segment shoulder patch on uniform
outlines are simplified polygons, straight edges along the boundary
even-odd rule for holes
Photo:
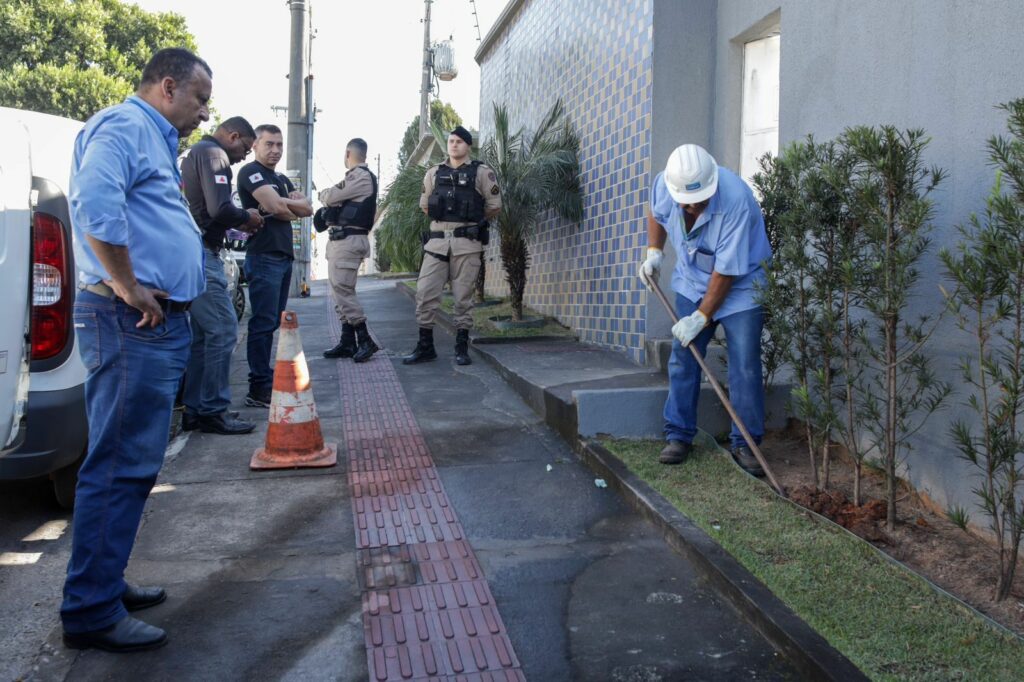
[[[488,179],[492,182],[496,182],[496,174],[492,171],[491,170],[488,174]]]
[[[249,176],[249,181],[253,183],[259,182],[263,180],[263,177],[261,173],[257,172]]]
[[[493,195],[497,195],[501,192],[500,191],[497,185],[493,185],[491,189],[491,194]]]
[[[229,184],[228,179],[226,175],[214,175],[215,184]]]

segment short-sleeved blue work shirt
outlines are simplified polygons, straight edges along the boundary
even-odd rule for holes
[[[132,95],[124,102],[101,111],[91,117],[76,139],[71,173],[69,202],[75,238],[76,264],[84,284],[111,278],[88,244],[85,235],[110,244],[127,247],[136,278],[143,285],[167,291],[173,301],[190,301],[205,290],[204,259],[200,232],[191,215],[181,190],[181,177],[176,163],[178,132],[162,114],[140,98]]]
[[[666,231],[677,254],[677,262],[672,277],[671,288],[696,303],[705,295],[713,271],[735,277],[725,300],[713,318],[718,319],[756,307],[756,288],[766,280],[762,263],[771,258],[771,252],[759,204],[747,184],[734,173],[724,168],[719,168],[718,189],[690,231],[686,234],[683,209],[669,193],[662,172],[656,177],[651,190],[650,205],[652,216]]]

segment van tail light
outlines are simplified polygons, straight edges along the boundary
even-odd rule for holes
[[[72,303],[69,288],[70,282],[66,230],[60,220],[48,214],[36,212],[33,217],[33,273],[31,337],[33,361],[47,359],[62,353],[68,343]]]

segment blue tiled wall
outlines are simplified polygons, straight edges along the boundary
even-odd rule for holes
[[[559,97],[581,138],[582,185],[584,190],[584,220],[577,226],[552,217],[543,221],[530,245],[531,259],[525,303],[577,330],[581,340],[623,350],[635,362],[644,363],[646,295],[635,273],[646,242],[644,221],[650,163],[652,66],[652,1],[624,2],[613,0],[526,0],[481,59],[481,132],[485,139],[493,130],[492,102],[507,106],[513,126],[532,127]],[[488,253],[487,289],[501,295],[507,291],[495,244]]]

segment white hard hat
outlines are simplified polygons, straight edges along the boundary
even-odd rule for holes
[[[671,154],[665,168],[664,177],[669,193],[678,204],[696,204],[708,199],[714,195],[717,190],[718,178],[718,167],[714,158],[703,148],[694,144],[687,144],[677,147]]]

